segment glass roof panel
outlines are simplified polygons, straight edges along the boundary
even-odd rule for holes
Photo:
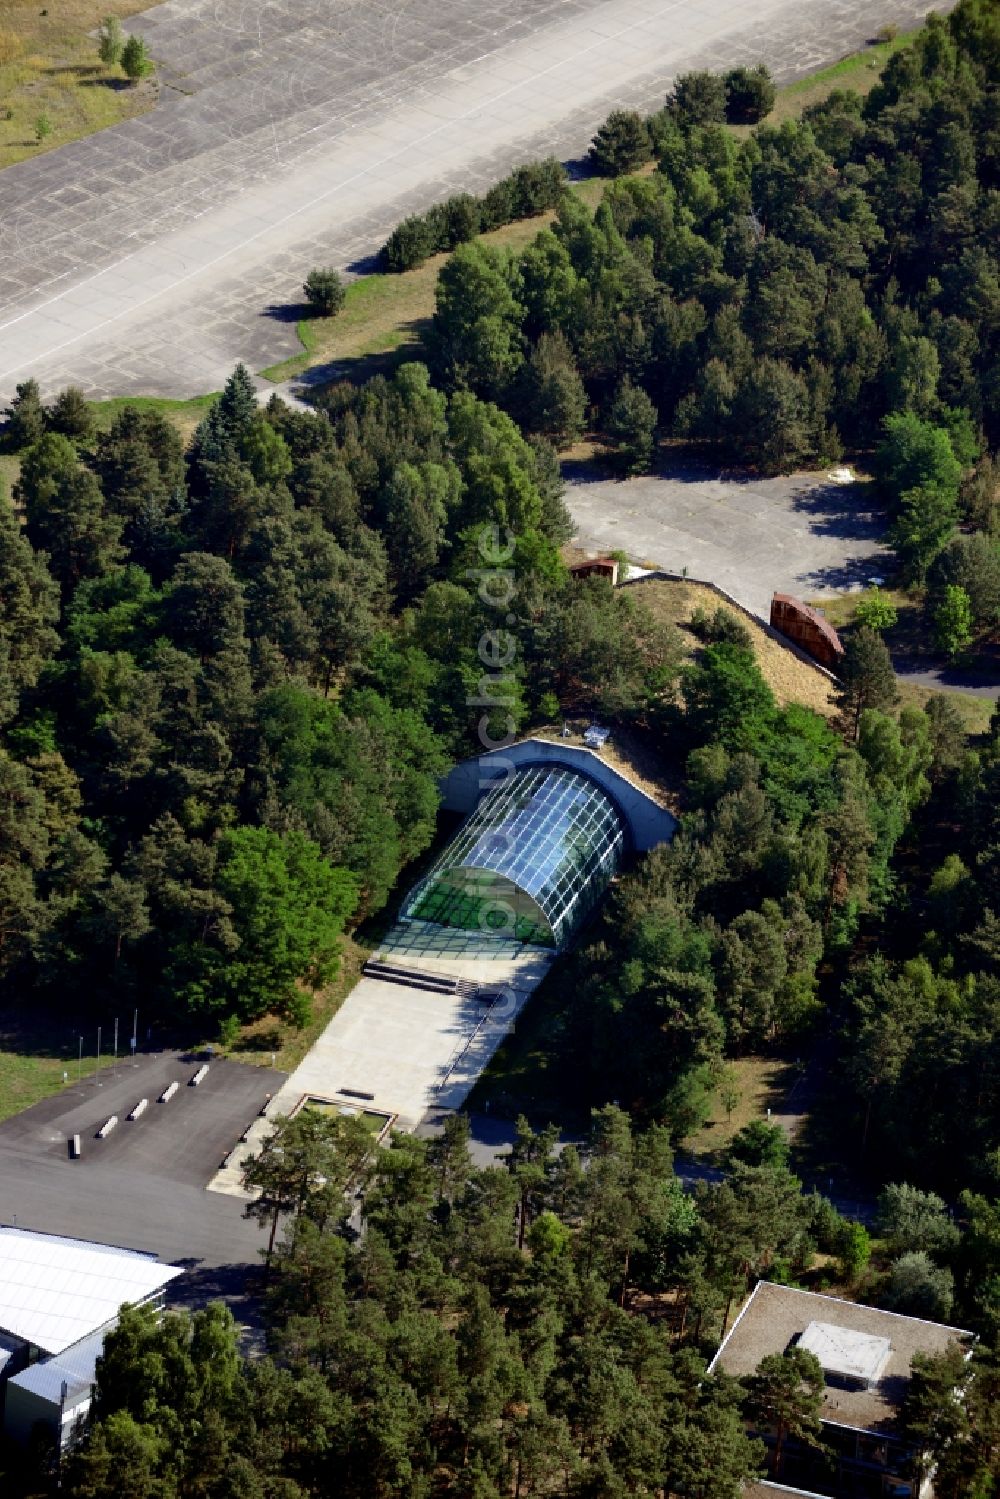
[[[625,825],[613,801],[601,787],[581,773],[558,765],[523,766],[491,788],[422,881],[411,892],[403,908],[402,916],[514,935],[518,940],[561,945],[603,892],[619,866],[625,844]]]

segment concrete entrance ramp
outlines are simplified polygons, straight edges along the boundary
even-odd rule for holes
[[[459,981],[453,993],[393,978],[363,976],[304,1058],[210,1184],[210,1189],[241,1196],[240,1165],[259,1149],[277,1114],[290,1114],[308,1096],[344,1103],[345,1108],[371,1109],[393,1116],[396,1128],[412,1132],[429,1109],[459,1109],[556,955],[547,950],[436,927],[429,923],[411,922],[396,925],[375,957],[397,974],[406,969]]]

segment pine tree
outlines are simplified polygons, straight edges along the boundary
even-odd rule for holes
[[[153,63],[148,54],[144,40],[136,34],[130,34],[123,46],[120,58],[121,67],[134,87],[142,78],[153,72]]]
[[[791,1348],[780,1354],[768,1354],[761,1360],[756,1373],[746,1379],[746,1408],[752,1420],[762,1428],[774,1430],[773,1472],[780,1478],[782,1472],[785,1443],[789,1437],[809,1445],[817,1445],[821,1430],[820,1413],[824,1397],[825,1382],[822,1367],[814,1354],[800,1348]]]
[[[49,429],[75,440],[88,440],[93,433],[94,420],[89,406],[82,391],[76,387],[67,387],[59,395],[47,414],[47,422]]]
[[[317,315],[328,317],[334,316],[343,307],[347,291],[338,272],[331,268],[316,268],[309,273],[303,286],[303,291],[310,306]]]
[[[635,385],[626,377],[619,386],[605,419],[605,432],[612,446],[612,453],[616,465],[623,474],[629,475],[649,472],[653,462],[658,417],[655,406],[645,391]]]
[[[38,383],[32,378],[15,386],[15,395],[4,414],[7,419],[4,431],[4,436],[9,449],[16,452],[38,441],[46,430],[45,411],[41,401]]]
[[[841,704],[850,724],[854,737],[857,738],[862,713],[870,707],[886,712],[894,706],[898,698],[896,680],[889,651],[881,637],[871,628],[864,626],[851,633],[846,643],[841,669]]]
[[[634,111],[616,110],[610,114],[595,136],[589,155],[595,170],[602,176],[614,177],[634,171],[651,157],[651,146],[649,133],[642,116]]]
[[[124,44],[124,38],[120,19],[115,15],[108,15],[102,21],[98,29],[99,56],[106,66],[117,66],[121,61]]]
[[[562,332],[542,334],[527,363],[524,378],[525,392],[524,399],[526,422],[531,431],[545,436],[558,448],[566,447],[578,437],[583,430],[586,408],[586,392],[569,344]]]

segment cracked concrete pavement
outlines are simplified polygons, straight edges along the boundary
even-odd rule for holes
[[[806,600],[859,589],[890,572],[893,560],[884,543],[884,517],[873,504],[869,485],[832,483],[823,473],[804,473],[761,479],[723,475],[716,470],[678,466],[668,473],[623,481],[600,478],[587,469],[571,477],[566,498],[576,529],[575,544],[592,553],[623,549],[635,563],[715,582],[743,605],[767,620],[773,591],[786,591]]]
[[[767,60],[780,80],[794,77],[859,47],[880,24],[914,25],[932,7],[923,0],[563,0],[495,0],[486,10],[474,0],[169,0],[133,21],[160,64],[163,97],[155,112],[10,168],[0,176],[0,396],[8,399],[16,382],[34,373],[47,393],[73,382],[95,397],[145,393],[184,397],[217,388],[238,358],[258,369],[297,350],[293,316],[304,275],[314,263],[348,266],[372,253],[399,218],[457,190],[482,190],[518,162],[548,153],[578,157],[610,107],[656,107],[677,71]]]

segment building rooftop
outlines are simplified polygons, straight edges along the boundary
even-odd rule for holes
[[[39,1396],[54,1405],[60,1404],[63,1384],[67,1385],[70,1396],[90,1387],[95,1381],[97,1360],[103,1352],[105,1334],[103,1330],[89,1336],[57,1356],[34,1363],[10,1379],[9,1384]]]
[[[454,927],[490,932],[492,918],[504,934],[535,944],[561,944],[604,891],[619,866],[626,839],[626,824],[611,796],[594,780],[575,770],[557,764],[521,767],[486,791],[474,811],[406,901],[403,916]]]
[[[963,1330],[788,1287],[759,1282],[710,1365],[736,1377],[753,1374],[766,1354],[781,1353],[792,1346],[811,1346],[833,1379],[827,1384],[821,1415],[824,1422],[878,1432],[892,1428],[906,1388],[915,1353],[940,1354],[958,1342],[971,1341],[971,1334]],[[846,1381],[860,1378],[846,1367],[853,1363],[870,1371],[882,1359],[871,1388],[847,1388]]]
[[[827,1322],[812,1321],[798,1339],[797,1346],[814,1354],[828,1377],[867,1389],[878,1382],[889,1360],[891,1353],[891,1342],[888,1336],[877,1336]]]
[[[600,751],[591,749],[582,744],[582,734],[592,721],[588,719],[580,723],[540,729],[527,738],[459,763],[441,782],[443,808],[451,812],[472,813],[492,788],[516,771],[559,767],[596,784],[611,800],[627,826],[631,849],[642,853],[662,842],[669,842],[676,832],[677,819],[666,805],[671,798],[665,781],[656,786],[648,773],[639,774],[638,763],[642,756],[636,753],[637,737],[618,727]],[[650,752],[650,760],[660,760]]]
[[[142,1302],[184,1272],[180,1269],[160,1263],[154,1256],[109,1246],[14,1228],[0,1226],[0,1330],[56,1355],[113,1322],[124,1302]]]

